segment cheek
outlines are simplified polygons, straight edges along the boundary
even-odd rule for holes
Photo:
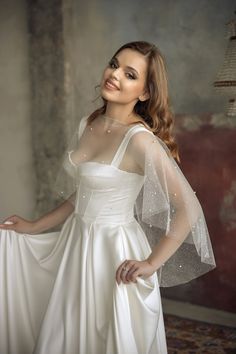
[[[102,79],[104,80],[108,78],[110,76],[111,70],[110,68],[105,68],[102,75]]]
[[[123,82],[122,88],[125,93],[130,95],[131,96],[135,96],[139,95],[142,91],[142,85],[134,80],[125,80],[127,81]]]

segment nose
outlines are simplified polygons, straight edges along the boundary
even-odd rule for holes
[[[119,77],[119,68],[117,68],[113,70],[111,74],[111,77],[116,80],[118,81]]]

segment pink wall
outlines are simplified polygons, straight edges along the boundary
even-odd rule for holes
[[[192,117],[176,115],[177,140],[179,144],[181,157],[181,168],[193,188],[196,192],[202,206],[206,219],[211,239],[216,260],[217,268],[205,275],[182,286],[167,288],[162,288],[162,295],[166,297],[201,305],[233,312],[236,310],[236,190],[236,116],[229,121],[224,115],[213,116],[215,115],[206,114],[205,115]]]

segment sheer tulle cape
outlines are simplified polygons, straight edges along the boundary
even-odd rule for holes
[[[172,157],[166,144],[145,127],[133,134],[126,149],[124,156],[127,165],[127,161],[132,161],[136,164],[131,163],[127,172],[132,173],[137,173],[133,166],[138,166],[143,176],[143,185],[134,204],[134,215],[147,237],[153,249],[164,236],[173,241],[173,251],[178,243],[178,249],[158,269],[159,284],[163,287],[173,286],[185,283],[206,273],[216,267],[212,246],[202,208],[196,195],[175,161]],[[75,132],[62,159],[61,167],[58,173],[54,189],[63,199],[75,204],[79,182],[78,168],[80,164],[90,160],[108,164],[111,163],[115,153],[130,127],[112,120],[105,116],[97,118],[90,125],[86,125],[88,116],[82,118],[78,128]],[[107,134],[107,128],[111,127],[112,134]],[[122,168],[122,160],[120,166]]]

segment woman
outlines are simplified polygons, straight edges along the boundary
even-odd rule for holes
[[[167,350],[159,286],[177,285],[193,279],[215,267],[214,257],[203,213],[197,198],[174,160],[179,158],[177,146],[171,134],[173,120],[169,106],[166,71],[163,57],[156,46],[142,41],[127,43],[116,52],[104,70],[100,87],[103,105],[89,116],[83,117],[63,159],[63,164],[57,178],[56,189],[65,200],[59,207],[35,221],[28,221],[18,216],[11,216],[2,223],[1,246],[5,261],[2,266],[1,314],[0,353],[69,354],[166,354]],[[60,233],[40,233],[64,222]],[[18,283],[18,294],[14,295],[14,281]]]

